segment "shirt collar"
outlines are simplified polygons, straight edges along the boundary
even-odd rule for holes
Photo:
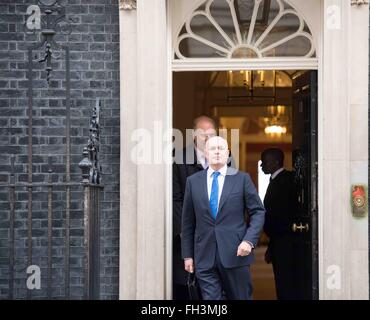
[[[223,167],[218,170],[218,173],[219,171],[221,175],[225,177],[227,172],[227,165],[226,163]],[[212,169],[211,166],[209,166],[207,172],[208,177],[211,177],[213,173],[214,172],[216,171]]]
[[[271,179],[274,179],[278,174],[284,170],[283,166],[282,168],[281,168],[277,170],[272,174],[271,175]]]

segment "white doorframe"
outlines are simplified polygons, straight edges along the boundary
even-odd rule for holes
[[[166,260],[165,264],[166,268],[166,299],[171,300],[173,295],[172,291],[173,275],[172,269],[173,253],[173,219],[172,208],[173,204],[172,189],[172,152],[167,154],[168,165],[166,167],[166,220],[165,218],[166,225],[166,229],[165,233],[166,237]],[[170,7],[171,0],[166,0],[167,22],[167,113],[167,121],[172,131],[173,125],[173,92],[172,57],[172,33],[171,29],[172,23],[172,17]],[[172,140],[172,135],[168,138]]]
[[[173,60],[172,65],[172,69],[174,72],[185,71],[217,71],[240,70],[311,70],[315,70],[319,68],[319,59],[313,58],[315,59],[289,58],[267,58],[245,59],[229,59],[210,58],[206,59],[197,59],[177,60]]]
[[[318,137],[318,171],[321,172],[322,159],[320,155],[322,140],[320,126],[320,117],[322,106],[322,94],[321,85],[323,77],[322,58],[323,54],[322,33],[316,34],[316,58],[272,58],[240,59],[231,59],[209,58],[177,60],[173,59],[172,31],[171,6],[175,2],[167,0],[167,20],[168,57],[170,57],[168,77],[168,95],[167,114],[172,116],[168,121],[173,126],[172,115],[173,117],[173,72],[210,71],[249,70],[318,70],[318,126],[319,130]],[[172,169],[167,165],[167,177],[166,179],[167,191],[170,192],[166,197],[167,208],[166,213],[166,244],[167,252],[166,256],[171,258],[166,261],[167,271],[166,277],[167,299],[171,299],[172,281],[172,197],[168,198],[168,195],[172,196]],[[320,191],[320,186],[322,186],[321,176],[319,173],[318,178],[318,210],[317,215],[320,217],[320,203],[323,201]],[[319,270],[322,270],[320,252],[318,255],[319,266]],[[320,219],[318,218],[319,237],[320,235]],[[320,282],[323,279],[319,277],[319,288],[321,287]],[[321,16],[323,21],[323,14],[321,10]],[[322,25],[319,29],[322,30]]]

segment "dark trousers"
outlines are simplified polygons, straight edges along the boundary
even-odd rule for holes
[[[195,271],[202,294],[204,300],[252,300],[252,285],[249,266],[245,266],[233,268],[224,268],[219,257],[218,251],[216,249],[216,255],[214,265],[209,269],[204,269],[200,268],[195,265]]]
[[[181,240],[180,236],[176,236],[173,240],[173,263],[172,267],[173,273],[173,300],[191,300],[188,293],[187,280],[187,273],[184,268],[184,261],[181,256]]]
[[[173,300],[189,300],[189,298],[188,289],[186,285],[183,285],[174,283],[173,288]]]
[[[297,272],[294,261],[292,242],[290,238],[286,237],[284,238],[278,239],[271,241],[271,256],[272,262],[275,281],[276,291],[278,301],[279,300],[292,300],[299,299],[295,278],[296,270]]]

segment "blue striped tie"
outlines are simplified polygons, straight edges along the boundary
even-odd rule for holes
[[[213,176],[213,178],[211,190],[210,201],[211,213],[213,218],[216,219],[218,208],[218,198],[219,188],[218,181],[218,177],[220,174],[220,172],[216,171],[212,174]]]

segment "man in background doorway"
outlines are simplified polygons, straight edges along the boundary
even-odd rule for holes
[[[271,148],[263,151],[261,155],[262,164],[261,162],[262,171],[266,174],[271,174],[270,181],[264,200],[264,205],[266,210],[264,230],[269,238],[269,244],[265,256],[266,263],[272,263],[273,267],[277,297],[278,300],[291,300],[297,298],[295,284],[295,268],[293,250],[293,234],[291,229],[294,216],[298,209],[297,195],[294,180],[294,174],[290,171],[284,169],[284,155],[283,151],[277,148]]]
[[[175,161],[173,165],[173,300],[185,300],[189,299],[187,291],[187,274],[184,269],[184,264],[181,255],[181,229],[182,211],[186,182],[187,178],[193,174],[208,168],[208,163],[205,156],[205,146],[208,139],[216,135],[216,126],[214,120],[206,116],[200,116],[193,120],[193,143],[175,155]]]

